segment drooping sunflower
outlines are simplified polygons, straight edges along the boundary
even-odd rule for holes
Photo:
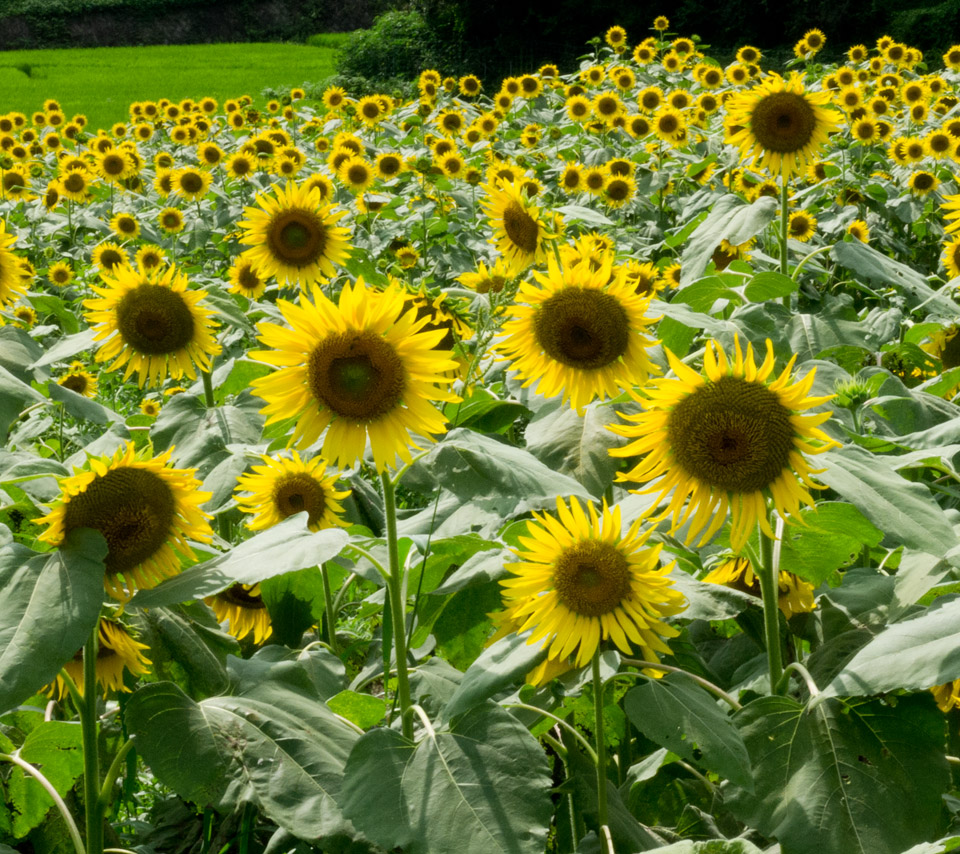
[[[768,339],[766,357],[758,369],[750,344],[745,357],[735,336],[735,357],[730,361],[715,340],[707,343],[703,373],[698,373],[666,351],[676,377],[657,380],[646,390],[645,411],[636,415],[621,415],[629,424],[609,426],[613,433],[635,440],[609,452],[616,457],[642,456],[641,462],[618,479],[645,485],[637,493],[658,495],[648,514],[657,521],[670,516],[672,533],[689,523],[685,541],[692,542],[701,532],[700,545],[710,539],[731,515],[730,546],[739,553],[757,522],[768,536],[774,536],[768,520],[768,498],[785,520],[797,513],[801,504],[814,506],[809,489],[818,488],[804,454],[819,454],[837,444],[818,428],[830,417],[830,413],[802,414],[832,397],[808,397],[816,373],[814,368],[803,379],[790,383],[795,355],[775,380],[773,345]],[[657,513],[655,505],[673,493],[665,509]]]
[[[102,342],[96,356],[98,362],[113,360],[106,370],[112,371],[126,365],[123,379],[127,380],[136,370],[139,385],[161,382],[167,375],[177,380],[184,375],[196,380],[196,366],[205,372],[210,370],[211,360],[221,349],[214,336],[217,321],[212,317],[214,312],[200,304],[207,292],[189,288],[187,277],[172,266],[163,270],[135,270],[122,266],[113,275],[101,274],[105,286],[91,288],[100,296],[83,301],[90,325],[96,324],[94,340]]]
[[[248,585],[237,583],[213,596],[206,597],[204,601],[214,612],[219,622],[227,622],[227,633],[240,640],[253,633],[253,644],[260,645],[272,635],[272,626],[268,612],[263,601],[259,584]]]
[[[738,147],[742,158],[751,158],[756,167],[779,173],[788,178],[803,171],[827,141],[828,134],[840,123],[835,113],[824,106],[830,102],[830,92],[812,93],[805,91],[800,75],[792,75],[787,81],[772,72],[762,83],[750,90],[736,94],[728,102],[729,133],[725,141]]]
[[[335,264],[342,264],[348,256],[351,247],[348,241],[349,229],[335,225],[347,213],[322,203],[318,189],[309,190],[290,181],[284,189],[271,196],[257,195],[256,200],[259,207],[245,207],[246,220],[239,222],[245,230],[240,242],[253,247],[243,254],[267,276],[275,276],[279,281],[298,282],[303,290],[325,277],[335,276]]]
[[[483,186],[487,194],[482,202],[494,230],[494,237],[490,240],[508,260],[513,270],[518,274],[534,264],[541,263],[546,259],[547,241],[557,238],[557,233],[549,224],[540,207],[533,204],[528,196],[521,189],[518,182],[495,184],[489,183]]]
[[[98,626],[98,643],[95,670],[96,682],[103,691],[103,697],[107,698],[110,692],[127,692],[132,690],[124,685],[124,670],[128,670],[133,677],[147,673],[151,663],[142,652],[150,648],[135,639],[121,622],[105,617],[100,619]],[[83,651],[81,648],[63,668],[74,683],[80,693],[84,694],[83,669]],[[59,674],[48,689],[49,695],[59,700],[67,695],[66,683]]]
[[[323,456],[346,468],[362,457],[368,437],[378,472],[393,464],[397,456],[409,463],[413,434],[427,438],[444,432],[446,420],[432,402],[458,400],[447,388],[451,381],[444,373],[458,369],[450,353],[434,349],[444,335],[443,331],[422,332],[425,320],[417,321],[415,311],[405,309],[403,292],[394,288],[381,292],[370,291],[360,277],[354,286],[345,286],[336,305],[315,287],[312,302],[301,296],[300,306],[279,299],[277,304],[291,328],[269,323],[260,323],[260,341],[273,350],[255,351],[250,356],[281,368],[275,374],[252,381],[253,390],[268,403],[262,411],[268,415],[268,424],[290,417],[297,417],[291,442],[301,448],[313,444],[325,430]]]
[[[177,553],[194,558],[188,540],[208,541],[213,537],[207,515],[199,508],[212,494],[201,490],[194,469],[176,469],[169,466],[171,450],[151,459],[137,458],[133,443],[129,442],[111,457],[89,458],[84,469],[76,469],[73,475],[60,480],[61,495],[49,514],[37,521],[48,526],[38,539],[58,547],[72,530],[83,527],[92,528],[104,535],[108,548],[105,564],[105,587],[110,596],[121,601],[127,601],[136,589],[147,589],[180,572],[181,560]]]
[[[707,583],[715,583],[733,588],[761,598],[760,580],[756,575],[749,559],[741,557],[734,557],[725,561],[706,575],[702,580]],[[778,579],[778,605],[785,618],[789,619],[796,614],[813,611],[817,606],[813,596],[813,585],[790,572],[781,570]]]
[[[479,294],[494,293],[500,293],[504,287],[514,276],[510,267],[503,258],[499,258],[489,269],[483,261],[478,262],[476,271],[463,273],[456,280],[463,285],[474,290]]]
[[[314,531],[341,525],[343,508],[340,502],[350,494],[350,490],[337,491],[337,473],[327,474],[326,462],[318,456],[304,462],[294,450],[291,459],[262,456],[263,465],[253,467],[253,473],[241,475],[237,482],[236,492],[250,494],[237,496],[237,505],[243,512],[255,515],[247,524],[251,530],[265,530],[300,512],[306,512],[308,527]]]
[[[646,546],[650,531],[641,531],[639,519],[623,535],[619,506],[611,509],[604,504],[600,514],[592,501],[585,512],[575,497],[570,499],[569,506],[558,496],[556,515],[534,512],[535,522],[527,522],[527,535],[519,537],[520,548],[513,549],[519,561],[505,565],[512,575],[501,582],[507,620],[519,625],[518,632],[532,630],[529,644],[548,638],[548,659],[564,661],[572,656],[578,668],[589,663],[602,641],[611,641],[624,653],[631,654],[638,646],[646,660],[659,661],[658,653],[671,653],[663,638],[675,637],[679,631],[663,622],[664,618],[681,612],[686,605],[683,595],[674,589],[669,575],[674,563],[659,567],[660,544]]]
[[[650,300],[637,294],[622,272],[612,278],[612,254],[608,253],[596,268],[587,260],[561,268],[554,258],[549,258],[547,274],[533,273],[540,286],[527,282],[522,283],[503,327],[504,338],[495,348],[503,357],[509,359],[527,387],[538,381],[538,393],[546,398],[561,394],[579,414],[594,398],[615,396],[657,371],[645,351],[656,342],[646,335],[646,327],[655,322],[645,314]]]

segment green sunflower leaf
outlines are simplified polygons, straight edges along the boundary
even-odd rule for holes
[[[0,548],[0,661],[0,711],[8,710],[22,702],[54,679],[61,668],[83,645],[96,625],[104,596],[104,559],[107,545],[101,535],[88,529],[78,529],[70,534],[62,547],[52,554],[38,554],[18,544],[11,543]]]
[[[427,730],[415,746],[393,730],[377,729],[359,738],[347,762],[341,800],[345,815],[376,843],[388,849],[399,847],[411,854],[543,854],[551,812],[550,780],[546,757],[537,741],[514,716],[490,703],[461,716],[449,730]]]
[[[624,703],[626,713],[633,725],[651,740],[684,758],[696,761],[695,748],[699,748],[705,766],[746,789],[753,788],[749,758],[741,736],[728,715],[717,704],[716,699],[681,674],[671,674],[661,679],[649,679],[627,693]]]
[[[779,840],[783,854],[823,854],[828,851],[849,854],[898,854],[929,837],[941,813],[941,795],[949,787],[949,773],[943,753],[944,723],[931,695],[900,697],[894,707],[877,700],[848,704],[832,698],[806,707],[787,697],[761,697],[733,715],[742,734],[754,769],[754,792],[733,786],[724,797],[733,814],[764,835]]]

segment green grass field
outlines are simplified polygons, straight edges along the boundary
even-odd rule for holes
[[[325,35],[318,46],[268,43],[41,50],[0,52],[0,114],[16,110],[28,114],[40,108],[45,97],[58,99],[67,115],[85,113],[92,127],[105,127],[128,118],[129,103],[166,97],[176,101],[188,97],[212,96],[220,101],[248,93],[259,103],[263,88],[289,89],[333,75],[336,46],[346,35]]]

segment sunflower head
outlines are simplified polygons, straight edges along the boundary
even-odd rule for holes
[[[212,537],[207,515],[199,508],[212,494],[200,491],[194,470],[176,469],[169,466],[171,450],[151,459],[137,458],[132,442],[109,458],[90,458],[86,466],[60,482],[61,495],[49,514],[37,521],[48,526],[38,539],[55,546],[60,545],[71,531],[77,528],[91,528],[102,534],[109,550],[105,559],[105,586],[111,597],[126,602],[137,588],[147,589],[180,571],[180,555],[194,556],[187,540],[209,541]]]
[[[502,357],[510,360],[526,386],[538,382],[538,393],[548,397],[560,394],[579,412],[596,397],[614,397],[657,370],[645,352],[656,342],[646,335],[646,327],[654,321],[645,314],[650,300],[638,295],[622,270],[616,277],[612,276],[612,254],[606,254],[596,269],[589,259],[561,267],[553,258],[549,258],[547,274],[534,273],[538,284],[522,283],[503,328],[504,338],[496,347]]]
[[[540,263],[546,258],[547,241],[554,239],[558,236],[544,214],[521,189],[518,182],[483,185],[487,196],[482,202],[494,229],[494,236],[491,240],[509,261],[517,275],[533,264]]]
[[[779,376],[773,377],[774,360],[772,343],[768,341],[766,358],[758,368],[750,345],[745,355],[735,337],[735,357],[730,360],[716,342],[709,342],[705,352],[703,373],[698,373],[667,352],[676,377],[657,380],[648,391],[644,413],[622,416],[630,424],[610,426],[613,432],[634,440],[609,452],[614,456],[643,456],[639,463],[619,479],[644,484],[643,493],[656,493],[662,499],[672,494],[667,506],[656,518],[672,517],[672,532],[689,523],[686,538],[688,543],[702,533],[700,544],[708,541],[731,513],[731,548],[740,551],[757,522],[772,539],[773,533],[768,520],[768,500],[784,518],[796,515],[802,505],[814,506],[809,488],[818,488],[804,454],[819,454],[837,444],[819,429],[831,413],[802,414],[832,397],[808,397],[816,371],[791,384],[794,357]]]
[[[731,557],[709,572],[702,580],[707,583],[714,583],[723,585],[761,598],[760,582],[748,558],[738,557]],[[778,581],[779,594],[778,605],[785,618],[789,619],[797,613],[808,613],[817,607],[813,596],[814,586],[788,571],[780,571]]]
[[[519,561],[506,565],[511,575],[502,582],[506,618],[521,632],[531,630],[530,644],[546,639],[549,659],[563,662],[572,656],[577,667],[587,665],[603,641],[612,641],[621,651],[630,654],[632,644],[640,647],[647,660],[659,661],[658,654],[671,652],[662,639],[677,636],[677,630],[664,622],[664,618],[681,612],[686,605],[683,595],[673,589],[669,573],[674,564],[659,567],[660,545],[646,546],[650,531],[641,531],[639,519],[623,534],[619,506],[611,509],[604,504],[600,513],[591,501],[585,511],[575,497],[567,503],[558,496],[556,515],[534,513],[535,522],[528,522],[528,536],[519,537],[520,547],[513,549]]]
[[[127,627],[117,620],[104,617],[99,620],[97,653],[95,669],[96,683],[102,689],[105,700],[111,692],[128,692],[132,689],[124,684],[124,670],[128,671],[134,677],[148,673],[150,662],[143,653],[150,647],[135,640]],[[82,695],[85,687],[83,680],[83,651],[79,650],[71,660],[64,665],[64,669]],[[47,691],[53,698],[62,699],[67,695],[66,683],[59,674]]]
[[[426,319],[418,320],[397,288],[373,293],[360,278],[354,286],[344,286],[337,306],[315,287],[312,302],[302,298],[299,307],[282,300],[277,303],[291,329],[267,322],[260,325],[261,342],[274,349],[251,353],[252,357],[277,366],[280,370],[251,384],[255,392],[266,401],[267,424],[291,417],[297,417],[291,442],[302,448],[313,444],[324,433],[323,455],[340,466],[350,466],[363,456],[368,438],[378,472],[393,464],[397,456],[409,463],[413,432],[425,438],[444,433],[446,420],[430,401],[454,401],[458,399],[447,388],[452,380],[447,374],[458,367],[450,352],[435,349],[445,335],[444,330],[425,331]]]
[[[253,467],[253,473],[238,477],[237,493],[249,493],[237,496],[237,503],[241,510],[254,516],[247,524],[253,530],[264,530],[297,513],[306,512],[308,527],[314,531],[341,525],[343,509],[340,502],[350,494],[350,490],[338,491],[336,486],[338,477],[337,473],[327,474],[325,461],[320,456],[304,462],[295,450],[291,459],[262,456],[263,465]]]
[[[129,267],[122,267],[112,275],[102,274],[104,287],[91,286],[98,296],[84,301],[89,322],[96,325],[95,341],[102,342],[96,356],[98,362],[113,360],[107,369],[112,371],[125,366],[124,381],[137,371],[140,386],[152,381],[159,383],[167,375],[177,379],[184,375],[196,380],[196,366],[205,371],[210,370],[211,358],[221,351],[213,334],[217,323],[212,317],[213,312],[200,304],[207,292],[188,288],[188,278],[171,266],[162,271],[145,269],[135,271]]]
[[[239,224],[245,230],[240,242],[252,247],[243,254],[267,276],[276,276],[279,281],[296,282],[305,290],[311,285],[335,274],[335,264],[342,264],[348,256],[350,249],[348,229],[335,225],[347,212],[322,203],[318,190],[291,183],[271,196],[257,195],[257,206],[245,208],[246,219]]]
[[[252,634],[254,644],[259,645],[272,635],[272,626],[268,612],[263,601],[259,584],[248,585],[237,583],[215,595],[204,599],[205,603],[211,607],[219,621],[227,623],[227,632],[239,640]]]
[[[755,165],[775,173],[780,172],[787,178],[804,170],[827,140],[827,136],[839,123],[834,113],[824,106],[831,100],[828,92],[816,93],[806,92],[798,75],[786,80],[775,74],[770,74],[764,82],[752,89],[734,96],[728,103],[728,114],[731,130],[726,141],[738,147],[743,158],[751,157]]]

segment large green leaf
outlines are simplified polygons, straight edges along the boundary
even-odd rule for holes
[[[526,632],[521,635],[511,634],[499,640],[487,648],[470,666],[464,674],[459,686],[444,710],[444,717],[452,718],[477,705],[522,678],[546,657],[546,650],[544,642],[528,644],[530,633]]]
[[[887,460],[873,455],[859,448],[848,446],[825,454],[817,460],[825,470],[816,476],[856,507],[876,526],[883,531],[894,541],[920,551],[945,552],[957,545],[957,538],[949,521],[926,487],[906,480],[894,471]]]
[[[27,384],[0,365],[0,438],[6,439],[8,428],[18,418],[25,405],[47,401],[42,395]]]
[[[877,282],[894,287],[906,296],[909,305],[916,306],[922,303],[930,310],[935,310],[947,316],[955,316],[960,314],[960,306],[947,296],[935,292],[929,285],[924,277],[914,269],[883,254],[867,244],[856,240],[837,242],[830,253],[839,264],[857,273],[870,282]]]
[[[744,243],[764,229],[776,217],[777,201],[769,197],[762,197],[752,204],[745,204],[736,196],[724,195],[717,200],[708,216],[694,231],[687,242],[681,257],[681,287],[685,287],[701,276],[716,249],[724,238],[734,245]]]
[[[83,772],[83,758],[81,729],[79,724],[62,721],[46,721],[29,733],[19,751],[20,758],[41,768],[42,772],[61,796],[65,795]],[[43,821],[45,815],[55,805],[52,798],[35,778],[15,767],[7,784],[12,816],[12,829],[14,836],[21,838]]]
[[[84,644],[97,622],[104,595],[104,559],[107,545],[99,533],[86,529],[78,529],[70,534],[62,547],[52,554],[38,554],[18,544],[8,544],[0,548],[0,661],[0,711],[12,708],[53,680],[61,668]]]
[[[898,689],[922,690],[960,678],[960,597],[942,597],[921,614],[890,625],[856,653],[823,692],[828,696],[855,696],[877,694]]]
[[[764,697],[750,703],[733,717],[742,733],[754,767],[755,792],[732,787],[724,799],[736,816],[768,837],[779,839],[783,854],[901,854],[907,847],[929,837],[941,812],[941,796],[950,783],[943,751],[944,723],[931,695],[900,697],[894,707],[877,700],[849,705],[831,698],[810,709],[786,697]]]
[[[138,750],[158,779],[186,799],[227,811],[246,801],[254,802],[268,819],[298,837],[309,839],[353,830],[337,806],[346,758],[358,737],[356,731],[338,719],[323,703],[269,682],[259,687],[255,697],[215,697],[196,703],[171,683],[160,682],[143,687],[128,700],[125,713],[128,730],[136,736]]]
[[[553,470],[574,478],[598,499],[613,481],[619,462],[608,454],[611,448],[622,446],[626,442],[606,428],[608,423],[617,420],[613,406],[594,403],[587,407],[581,417],[569,406],[554,406],[541,408],[526,428],[525,437],[528,450],[543,463]]]
[[[742,839],[733,839],[729,840],[712,840],[696,842],[685,840],[655,850],[661,854],[762,854],[762,851],[749,841]]]
[[[386,849],[401,847],[408,854],[543,854],[551,812],[549,772],[546,757],[538,743],[515,717],[491,703],[464,714],[449,731],[426,731],[417,745],[411,745],[393,731],[374,730],[360,738],[347,763],[342,798],[343,811],[360,830]]]
[[[671,674],[661,679],[649,679],[628,692],[624,701],[624,710],[635,727],[650,739],[689,760],[696,760],[695,749],[699,749],[705,766],[748,790],[753,786],[749,758],[741,736],[729,717],[717,704],[716,699],[681,674]]]
[[[319,564],[336,556],[350,538],[342,529],[334,528],[313,532],[307,530],[307,513],[299,513],[241,543],[228,552],[192,567],[152,589],[139,591],[131,601],[131,606],[145,608],[168,605],[212,595],[235,583],[254,584],[279,575]]]

